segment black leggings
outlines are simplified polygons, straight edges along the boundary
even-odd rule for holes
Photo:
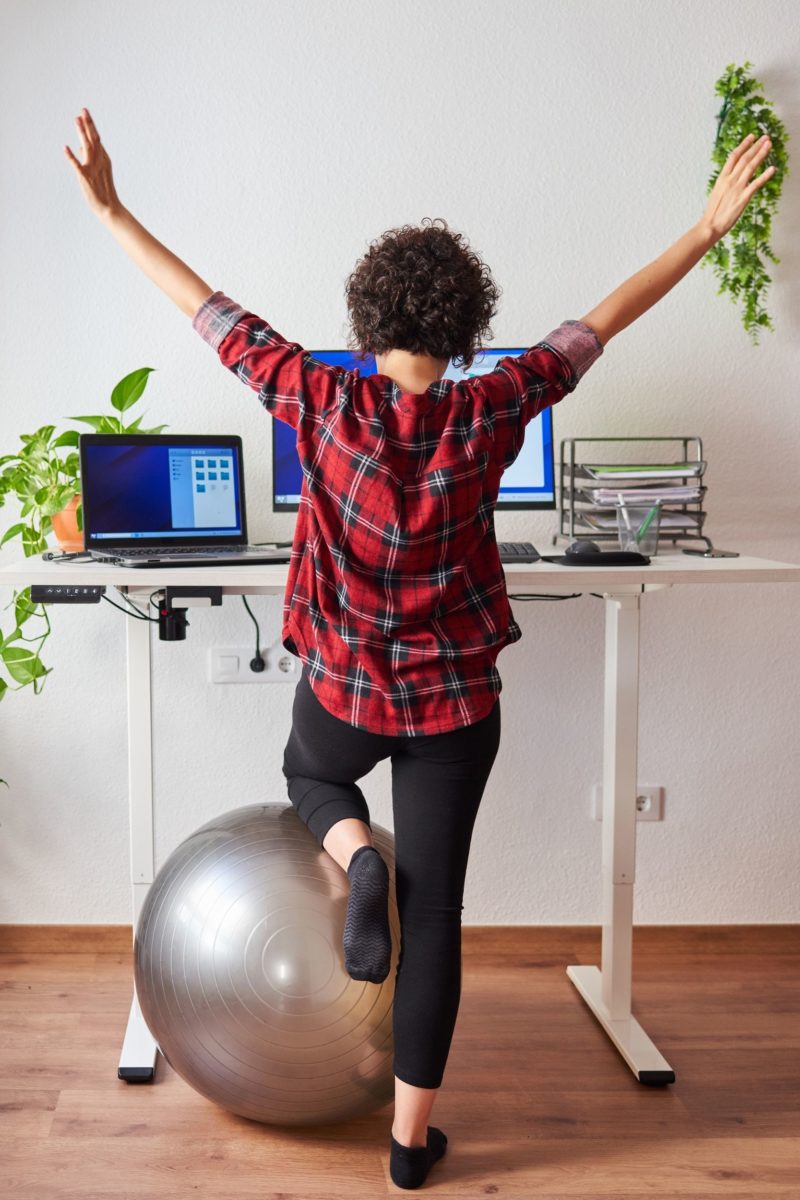
[[[291,804],[321,845],[330,828],[341,819],[356,818],[371,826],[368,804],[355,781],[367,774],[381,760],[391,755],[395,854],[395,888],[401,935],[393,1011],[394,1075],[409,1084],[424,1088],[440,1087],[453,1035],[461,995],[461,911],[471,837],[482,795],[498,750],[501,724],[499,696],[490,713],[475,724],[428,736],[382,735],[364,731],[330,714],[314,695],[305,668],[294,697],[292,730],[285,749],[283,768]]]

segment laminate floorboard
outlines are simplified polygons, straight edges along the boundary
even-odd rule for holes
[[[461,1005],[448,1067],[430,1120],[448,1133],[448,1151],[419,1191],[454,1200],[491,1196],[536,1200],[800,1200],[800,927],[637,927],[634,933],[633,1012],[676,1071],[676,1083],[655,1089],[640,1085],[565,974],[570,963],[599,963],[599,929],[465,928]],[[90,928],[57,932],[16,926],[0,929],[0,1197],[5,1200],[185,1200],[194,1195],[238,1200],[358,1200],[400,1194],[387,1170],[393,1104],[363,1118],[324,1127],[269,1127],[231,1114],[197,1094],[159,1057],[155,1083],[129,1086],[115,1077],[131,994],[130,929],[99,927],[93,943]]]

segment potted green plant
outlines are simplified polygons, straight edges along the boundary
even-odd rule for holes
[[[56,425],[44,425],[34,433],[21,435],[22,447],[18,452],[0,457],[0,508],[8,496],[14,496],[20,503],[19,520],[8,526],[0,540],[1,546],[19,537],[25,557],[46,551],[48,534],[54,533],[62,549],[83,549],[83,531],[78,448],[79,430],[69,430],[56,435]],[[30,586],[15,592],[7,608],[14,607],[14,626],[6,637],[0,629],[0,661],[15,687],[0,675],[0,700],[11,691],[31,684],[38,695],[49,671],[41,661],[40,650],[52,630],[45,604],[31,604]],[[159,433],[168,426],[141,428],[141,416],[126,426],[122,417],[141,397],[153,368],[144,367],[132,372],[118,382],[111,393],[111,407],[118,413],[70,417],[66,419],[85,423],[99,433]],[[44,630],[28,637],[22,626],[37,618],[44,622]]]
[[[769,180],[755,192],[744,212],[731,231],[711,248],[701,261],[701,267],[712,264],[720,282],[717,295],[727,291],[733,303],[740,299],[744,302],[743,325],[756,346],[761,327],[775,329],[763,305],[763,297],[771,281],[762,261],[762,255],[776,264],[780,262],[769,245],[771,219],[780,197],[783,179],[789,174],[785,146],[789,139],[783,124],[773,112],[773,102],[763,98],[763,86],[757,79],[747,76],[747,71],[753,64],[747,61],[742,68],[730,64],[715,85],[715,92],[723,97],[723,107],[717,115],[718,121],[716,139],[712,155],[717,171],[708,181],[709,194],[731,152],[750,132],[757,136],[768,134],[772,148],[764,160],[763,169],[774,166],[776,170]]]

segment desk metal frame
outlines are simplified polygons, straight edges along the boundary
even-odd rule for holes
[[[747,557],[708,560],[675,553],[655,556],[648,567],[567,567],[556,563],[504,564],[508,591],[523,588],[553,595],[578,591],[602,595],[605,606],[605,654],[602,853],[602,937],[600,966],[569,965],[568,976],[641,1084],[664,1085],[675,1081],[675,1072],[631,1012],[633,906],[635,869],[639,671],[639,616],[641,594],[681,583],[712,584],[757,582],[800,582],[800,565]],[[126,622],[127,654],[128,770],[130,818],[130,853],[134,937],[142,907],[154,876],[151,668],[151,624],[132,618]],[[32,559],[0,568],[0,582],[20,587],[33,582],[106,583],[139,602],[166,585],[221,585],[225,594],[281,594],[285,591],[286,565],[145,570],[140,571],[97,564],[55,565]],[[134,991],[117,1076],[129,1082],[152,1081],[158,1048],[145,1023]]]

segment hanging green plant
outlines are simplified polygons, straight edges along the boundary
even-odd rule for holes
[[[707,192],[711,192],[721,169],[731,153],[750,132],[759,137],[767,133],[773,146],[761,165],[763,170],[775,166],[773,177],[756,191],[742,215],[727,235],[715,244],[701,260],[701,267],[712,264],[720,280],[719,294],[728,291],[733,304],[740,300],[744,303],[743,324],[753,343],[757,346],[761,326],[774,331],[774,326],[763,305],[770,279],[761,257],[780,263],[768,243],[771,229],[771,219],[780,197],[783,180],[788,174],[788,156],[784,147],[789,139],[784,126],[772,110],[774,105],[762,95],[763,84],[746,73],[753,64],[747,61],[742,68],[730,63],[715,85],[715,92],[723,97],[712,158],[717,168],[709,180]]]

